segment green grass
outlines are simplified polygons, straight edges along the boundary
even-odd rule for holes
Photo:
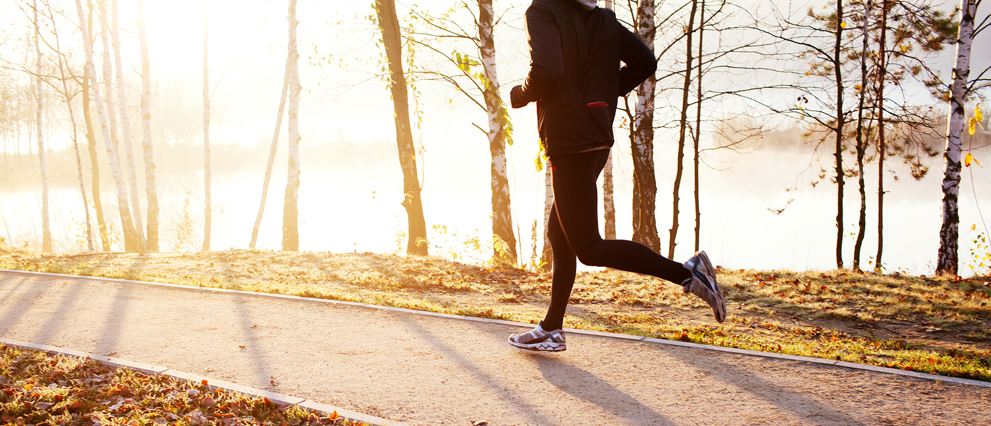
[[[296,406],[275,404],[267,399],[208,387],[207,380],[197,383],[161,375],[145,375],[126,368],[112,368],[88,359],[51,355],[44,352],[0,345],[0,420],[3,424],[74,425],[112,424],[117,425],[232,425],[255,424],[298,425],[356,425],[332,412],[328,417]]]
[[[727,294],[729,317],[723,325],[715,322],[708,307],[698,298],[683,294],[680,287],[657,279],[613,270],[581,274],[576,281],[564,326],[747,349],[840,360],[991,382],[991,278],[981,277],[969,279],[870,274],[847,271],[806,272],[734,270],[719,269],[719,280]],[[103,254],[68,256],[46,256],[20,251],[0,251],[0,268],[84,275],[296,295],[531,323],[543,318],[550,295],[550,275],[516,269],[473,266],[430,257],[410,257],[365,253],[340,254],[233,250],[220,252],[177,254]]]

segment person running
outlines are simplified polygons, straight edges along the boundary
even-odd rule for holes
[[[511,88],[510,99],[512,108],[521,108],[532,102],[537,104],[538,132],[549,159],[552,174],[554,202],[550,212],[548,235],[554,257],[550,306],[544,319],[533,330],[509,336],[509,344],[524,349],[542,351],[562,351],[566,349],[563,320],[576,275],[576,258],[586,265],[612,268],[648,275],[681,284],[685,292],[697,295],[710,305],[716,320],[723,323],[726,316],[724,296],[716,280],[716,273],[706,253],[701,250],[683,264],[663,257],[641,243],[624,240],[605,240],[599,235],[596,180],[607,160],[614,141],[612,126],[619,97],[628,93],[656,71],[656,61],[650,49],[636,36],[619,23],[611,10],[596,7],[596,0],[534,0],[524,15],[530,55],[529,71],[523,84]]]

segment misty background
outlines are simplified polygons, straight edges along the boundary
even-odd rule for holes
[[[338,252],[403,252],[406,221],[391,98],[380,69],[383,59],[370,3],[302,0],[299,4],[299,45],[303,98],[299,114],[302,159],[299,204],[300,250]],[[804,137],[803,122],[753,111],[766,131],[735,150],[706,150],[700,179],[702,220],[701,245],[719,265],[729,268],[812,270],[834,268],[836,188],[819,170],[831,170],[832,157],[816,136]],[[213,208],[212,249],[247,248],[259,201],[283,78],[286,49],[286,13],[283,1],[206,1],[209,26]],[[153,84],[152,118],[158,179],[161,251],[196,251],[201,246],[204,208],[201,89],[203,1],[147,2],[146,15]],[[487,262],[491,249],[473,250],[472,240],[491,241],[488,139],[473,123],[486,128],[486,113],[448,86],[420,80],[415,106],[423,122],[414,132],[431,255]],[[885,270],[930,275],[935,267],[940,219],[942,156],[924,159],[931,171],[919,181],[912,178],[909,166],[891,158],[885,185]],[[32,123],[23,126],[3,129],[0,165],[0,235],[9,245],[41,250],[41,182]],[[77,253],[85,251],[84,207],[80,198],[69,121],[64,108],[49,91],[44,120],[51,194],[54,252]],[[543,242],[544,175],[533,167],[539,151],[534,106],[511,111],[515,143],[507,152],[513,215],[522,263],[538,258]],[[987,226],[978,209],[991,213],[991,139],[986,128],[964,143],[986,147],[972,152],[985,166],[964,168],[960,193],[960,275],[973,274],[967,263],[976,233]],[[677,130],[664,124],[676,120],[681,88],[658,87],[655,150],[658,231],[664,245],[670,224]],[[502,98],[525,77],[528,61],[522,17],[529,0],[495,1],[503,20],[495,30]],[[0,55],[6,67],[4,84],[30,88],[32,79],[9,66],[33,61],[33,27],[22,2],[6,2],[0,8]],[[618,238],[631,238],[632,167],[628,126],[618,112],[614,159]],[[139,140],[140,63],[133,2],[121,1],[122,46],[135,140]],[[257,248],[279,250],[282,242],[282,198],[286,180],[285,122]],[[691,174],[682,183],[681,226],[675,259],[692,255]],[[110,229],[120,234],[113,183],[101,148],[102,201]],[[848,236],[845,259],[852,253],[859,197],[849,177],[845,201]],[[729,87],[769,77],[757,71],[713,78],[707,86]],[[705,105],[708,116],[736,117],[740,109],[755,109],[753,105],[716,101]],[[918,84],[897,94],[944,112],[946,107]],[[399,2],[401,14],[413,7],[440,15],[453,1]],[[77,61],[83,56],[77,26],[58,28]],[[876,174],[874,165],[867,174],[869,230],[874,230]],[[721,143],[714,135],[723,123],[703,122],[701,147],[714,148]],[[931,60],[933,68],[948,76],[953,56],[952,45]],[[765,103],[784,105],[795,101],[787,91],[762,93]],[[988,55],[976,54],[971,69],[983,69],[989,62]],[[869,232],[863,245],[872,254],[877,235]],[[674,52],[661,57],[661,63],[675,63],[683,58]],[[74,3],[51,1],[74,17]],[[984,52],[991,39],[975,40],[975,52]],[[676,36],[659,34],[658,46]],[[88,160],[83,161],[85,180],[90,183]],[[672,11],[682,5],[662,4],[659,9]],[[930,144],[942,151],[942,139],[933,139]],[[124,249],[119,234],[112,249]],[[759,2],[742,8],[760,10]],[[726,43],[714,36],[708,43]],[[933,114],[945,122],[945,112]]]

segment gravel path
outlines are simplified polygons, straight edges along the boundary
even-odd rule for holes
[[[466,425],[485,420],[490,425],[538,424],[542,425],[793,424],[991,424],[991,392],[989,388],[815,364],[574,333],[568,335],[568,351],[554,354],[523,352],[506,344],[508,334],[525,328],[500,323],[472,321],[305,299],[111,281],[105,279],[0,272],[0,337],[82,351],[175,369],[278,393],[282,393],[412,425]]]

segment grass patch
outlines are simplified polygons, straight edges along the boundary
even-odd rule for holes
[[[987,381],[991,379],[991,277],[969,279],[865,274],[848,271],[808,272],[733,270],[719,269],[719,279],[727,295],[729,317],[724,324],[716,324],[708,307],[699,298],[683,294],[680,287],[654,278],[612,270],[581,274],[576,281],[564,326],[569,327],[831,359]],[[101,254],[66,256],[44,256],[29,252],[0,250],[0,268],[84,275],[285,294],[374,304],[469,316],[534,323],[543,318],[550,296],[550,274],[470,265],[435,258],[364,253],[335,254],[237,250],[186,254]]]
[[[0,420],[3,424],[68,425],[207,425],[279,424],[284,425],[357,425],[332,413],[327,417],[297,406],[276,404],[266,399],[208,387],[207,380],[197,383],[161,375],[145,375],[126,368],[112,368],[91,360],[49,354],[0,344]]]

